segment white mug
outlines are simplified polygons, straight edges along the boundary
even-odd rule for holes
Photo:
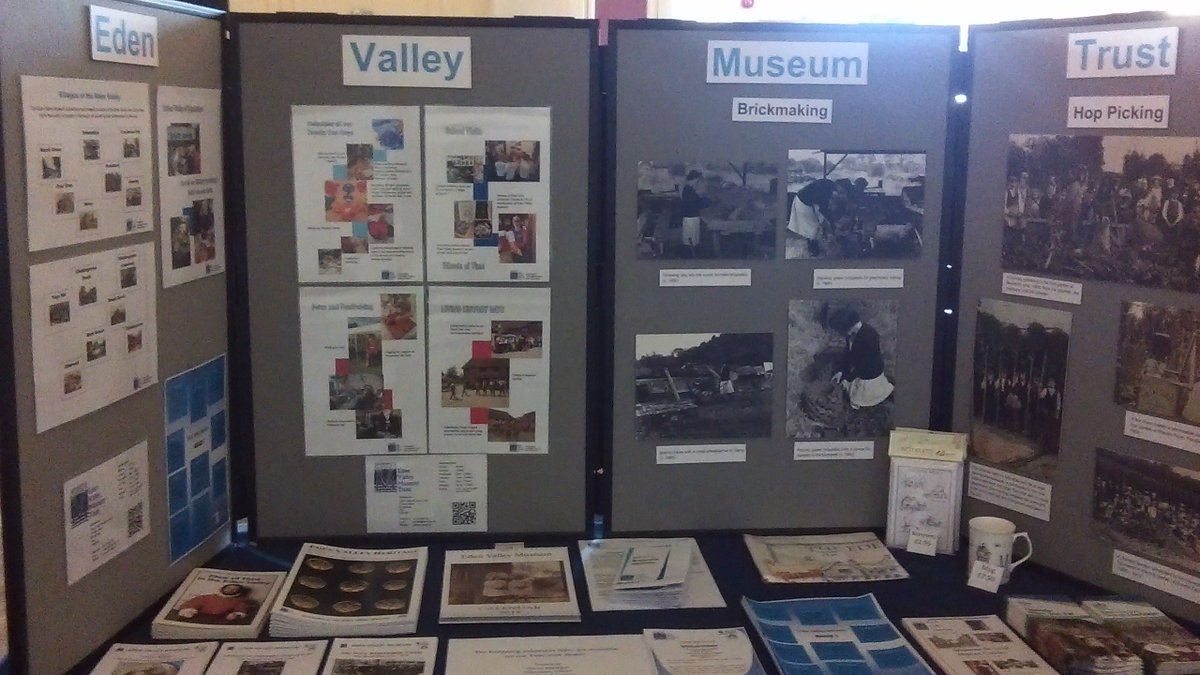
[[[1032,543],[1026,532],[1016,532],[1016,523],[1002,518],[987,516],[981,516],[970,519],[969,526],[968,571],[977,560],[1003,569],[1002,583],[1009,581],[1011,570],[1031,558],[1033,549]],[[1013,561],[1013,550],[1016,540],[1022,538],[1026,541],[1028,551],[1023,558]]]

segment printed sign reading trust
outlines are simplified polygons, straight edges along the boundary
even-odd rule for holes
[[[708,41],[706,83],[815,84],[867,85],[868,43],[840,42],[719,41]]]
[[[449,88],[471,88],[471,41],[468,37],[407,36],[378,35],[342,35],[343,84],[347,86],[383,86]]]
[[[1176,61],[1178,46],[1178,27],[1154,28],[1068,34],[1067,78],[1094,78],[1175,75],[1176,71]]]

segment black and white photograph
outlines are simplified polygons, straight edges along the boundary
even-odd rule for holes
[[[329,675],[423,675],[426,671],[426,663],[389,658],[337,658],[333,662]]]
[[[487,423],[487,441],[492,442],[531,443],[536,440],[536,413],[532,411],[519,416],[514,416],[504,410],[489,409]]]
[[[126,334],[127,340],[127,353],[132,354],[142,349],[143,345],[143,332],[140,326],[138,327],[129,329]]]
[[[362,373],[343,375],[333,375],[329,377],[329,388],[330,410],[342,410],[373,411],[383,407],[384,384],[383,375],[367,372]]]
[[[189,217],[183,216],[175,216],[170,218],[171,247],[171,261],[172,269],[179,269],[188,267],[191,263],[191,241]]]
[[[63,300],[49,305],[49,319],[50,325],[59,325],[69,323],[71,318],[70,308],[70,304],[69,300]]]
[[[1200,379],[1200,311],[1165,305],[1126,301],[1122,303],[1117,359],[1115,402],[1138,412],[1200,426],[1200,390],[1196,387]]]
[[[140,152],[141,148],[140,141],[140,137],[136,136],[128,136],[123,139],[122,146],[122,154],[123,158],[130,159],[140,158]]]
[[[529,358],[534,359],[542,357],[542,339],[543,325],[541,321],[523,321],[497,320],[491,322],[491,347],[492,355],[498,358]]]
[[[441,407],[476,408],[507,408],[509,404],[510,380],[510,362],[508,358],[486,357],[474,357],[466,361],[461,367],[451,366],[440,373],[441,399]]]
[[[1049,483],[1054,480],[1059,449],[1068,352],[1071,328],[1071,314],[1063,311],[985,298],[980,300],[975,333],[973,385],[973,415],[970,436],[970,454],[974,459]]]
[[[484,160],[483,155],[449,155],[446,159],[446,182],[454,184],[471,184],[485,181]]]
[[[126,189],[125,194],[125,206],[129,208],[138,207],[142,206],[142,195],[140,187],[131,187]]]
[[[790,259],[901,259],[919,257],[923,248],[923,222],[925,203],[926,155],[921,153],[843,152],[814,149],[794,149],[789,151],[785,258]]]
[[[122,174],[118,171],[107,171],[104,175],[104,191],[107,193],[119,193],[122,189]]]
[[[93,304],[98,300],[98,293],[96,285],[88,280],[80,284],[78,292],[78,301],[80,306],[85,306]]]
[[[490,140],[485,142],[486,172],[486,180],[504,182],[540,182],[540,142],[531,140],[511,141]]]
[[[96,361],[107,356],[107,350],[106,339],[102,333],[95,337],[86,340],[85,349],[86,361],[91,362]]]
[[[95,161],[100,159],[100,142],[98,138],[85,138],[82,143],[82,151],[84,161]]]
[[[245,660],[240,665],[235,675],[282,675],[286,669],[287,662],[283,660]]]
[[[75,210],[75,201],[73,192],[65,192],[56,194],[55,203],[55,215],[66,215],[73,214]]]
[[[363,409],[355,411],[356,423],[356,439],[371,439],[402,438],[402,415],[400,410],[377,408],[371,409]]]
[[[452,563],[448,575],[447,605],[488,605],[518,603],[564,603],[570,601],[567,574],[561,560],[509,562]]]
[[[318,257],[318,266],[319,274],[326,275],[342,275],[342,253],[339,247],[332,249],[318,249],[317,253]]]
[[[82,389],[82,372],[77,368],[73,368],[65,372],[63,376],[63,392],[64,396],[72,394]]]
[[[685,333],[681,334],[645,334],[636,336],[635,393],[636,435],[641,440],[752,438],[770,436],[772,427],[772,391],[774,372],[773,335],[769,333]]]
[[[1195,573],[1200,573],[1200,472],[1097,448],[1093,495],[1092,524],[1096,533],[1118,549]]]
[[[1200,137],[1021,135],[1009,136],[1002,222],[1003,230],[1002,265],[1006,269],[1193,292],[1200,292]]]
[[[178,675],[184,663],[183,661],[157,661],[153,662],[143,661],[131,662],[121,661],[114,668],[111,675]]]
[[[180,176],[195,175],[201,173],[201,148],[199,124],[178,122],[169,124],[167,131],[167,170],[169,176]]]
[[[792,300],[789,304],[787,419],[787,436],[796,440],[871,438],[886,436],[893,427],[893,417],[898,324],[898,303],[894,301],[868,300]]]
[[[99,220],[97,211],[93,210],[85,210],[80,213],[78,218],[79,228],[80,231],[88,231],[98,229],[99,225]]]
[[[307,613],[328,616],[350,616],[357,617],[407,614],[412,597],[418,560],[406,558],[389,561],[357,561],[304,554],[298,565],[299,573],[283,591],[284,605]]]
[[[638,163],[637,222],[637,258],[642,259],[696,259],[719,260],[773,259],[775,255],[778,200],[779,167],[776,163],[747,161],[681,162],[642,161]]]
[[[42,179],[51,180],[57,180],[62,178],[61,160],[61,156],[57,154],[43,154],[41,157],[41,175]]]
[[[119,274],[119,284],[121,288],[130,288],[138,285],[137,267],[134,265],[120,267]]]

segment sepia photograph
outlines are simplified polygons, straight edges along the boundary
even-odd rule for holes
[[[287,662],[283,660],[276,660],[245,660],[239,666],[236,675],[283,675]]]
[[[328,180],[324,182],[325,208],[325,222],[345,222],[366,221],[368,213],[367,188],[367,181],[344,181]]]
[[[85,349],[86,360],[89,362],[97,361],[107,356],[107,344],[104,336],[101,334],[95,338],[86,340]]]
[[[109,309],[110,317],[110,325],[120,325],[126,321],[127,315],[125,304],[121,302],[119,303],[110,303]]]
[[[861,439],[885,436],[892,430],[897,349],[898,303],[894,301],[858,300],[792,300],[789,304],[787,416],[787,434],[794,440]]]
[[[509,404],[510,372],[510,363],[508,358],[486,357],[476,357],[468,360],[460,367],[452,366],[441,372],[441,407],[480,408],[507,408]]]
[[[78,301],[80,306],[85,306],[93,304],[98,301],[98,293],[96,285],[88,281],[83,281],[80,285],[78,293]]]
[[[127,288],[134,287],[138,285],[137,265],[128,265],[120,268],[119,273],[119,284],[122,289]]]
[[[973,417],[970,435],[970,454],[975,459],[1043,481],[1053,481],[1056,472],[1072,315],[1063,311],[984,298],[979,301],[975,336],[973,386]]]
[[[637,258],[644,259],[771,259],[775,256],[779,167],[776,163],[743,161],[696,163],[643,161],[638,163],[637,222]]]
[[[1200,311],[1140,302],[1122,302],[1117,357],[1115,403],[1139,412],[1200,426],[1200,350]]]
[[[316,615],[362,617],[407,614],[412,597],[416,566],[415,559],[400,559],[389,561],[360,561],[328,558],[305,553],[299,567],[299,573],[283,591],[285,606]]]
[[[75,200],[73,192],[65,192],[56,194],[55,203],[55,215],[66,215],[73,214],[75,210]]]
[[[54,180],[62,179],[61,156],[56,154],[43,154],[41,157],[41,179]]]
[[[571,601],[567,586],[568,580],[562,562],[557,560],[552,561],[452,563],[448,575],[448,605],[487,605],[521,603],[563,603]]]
[[[70,304],[69,300],[64,300],[50,304],[48,312],[50,325],[61,325],[69,322],[71,318],[70,308]]]
[[[425,663],[389,658],[338,658],[334,661],[329,675],[422,675],[426,673]]]
[[[684,333],[636,335],[635,393],[636,435],[639,440],[750,438],[770,436],[772,427],[773,335],[769,333]]]
[[[152,662],[140,661],[134,662],[120,661],[110,675],[178,675],[183,665],[183,661],[176,661],[164,662],[158,661]]]
[[[1092,522],[1094,531],[1116,548],[1197,574],[1200,570],[1200,472],[1097,448],[1093,493]]]
[[[126,189],[125,194],[125,206],[129,208],[140,207],[142,204],[142,195],[140,187],[131,187]]]
[[[107,171],[104,175],[104,191],[107,193],[118,193],[122,191],[122,174],[118,171]]]
[[[530,443],[536,441],[536,413],[532,411],[516,417],[503,410],[489,409],[487,423],[487,441],[492,442],[519,442]]]
[[[808,149],[789,150],[785,258],[790,259],[898,259],[918,257],[922,252],[926,159],[925,153],[853,153]]]
[[[66,371],[63,376],[63,395],[69,395],[82,389],[82,373],[77,367]]]
[[[94,210],[88,210],[80,212],[78,222],[80,231],[88,231],[98,229],[99,223],[98,213]]]
[[[127,353],[131,354],[141,350],[143,345],[143,331],[141,327],[129,329],[126,334],[127,340]]]
[[[491,322],[491,350],[494,357],[501,358],[542,358],[542,321],[518,321],[498,320]]]
[[[487,181],[514,182],[540,182],[540,142],[531,140],[517,141],[503,141],[491,140],[485,142],[485,173]]]
[[[100,142],[98,138],[85,138],[82,143],[82,152],[84,161],[95,161],[100,159]]]
[[[122,152],[123,158],[130,159],[140,158],[141,154],[140,136],[128,136],[123,139],[122,148]]]
[[[1200,137],[1027,135],[1023,134],[1009,136],[1002,222],[1003,230],[1002,265],[1006,269],[1193,292],[1200,291]]]

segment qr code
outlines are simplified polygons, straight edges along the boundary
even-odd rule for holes
[[[140,502],[127,510],[127,530],[130,537],[142,531],[144,524],[144,502]]]
[[[475,501],[467,502],[452,502],[452,525],[457,526],[464,526],[475,525],[477,520],[477,505]]]

